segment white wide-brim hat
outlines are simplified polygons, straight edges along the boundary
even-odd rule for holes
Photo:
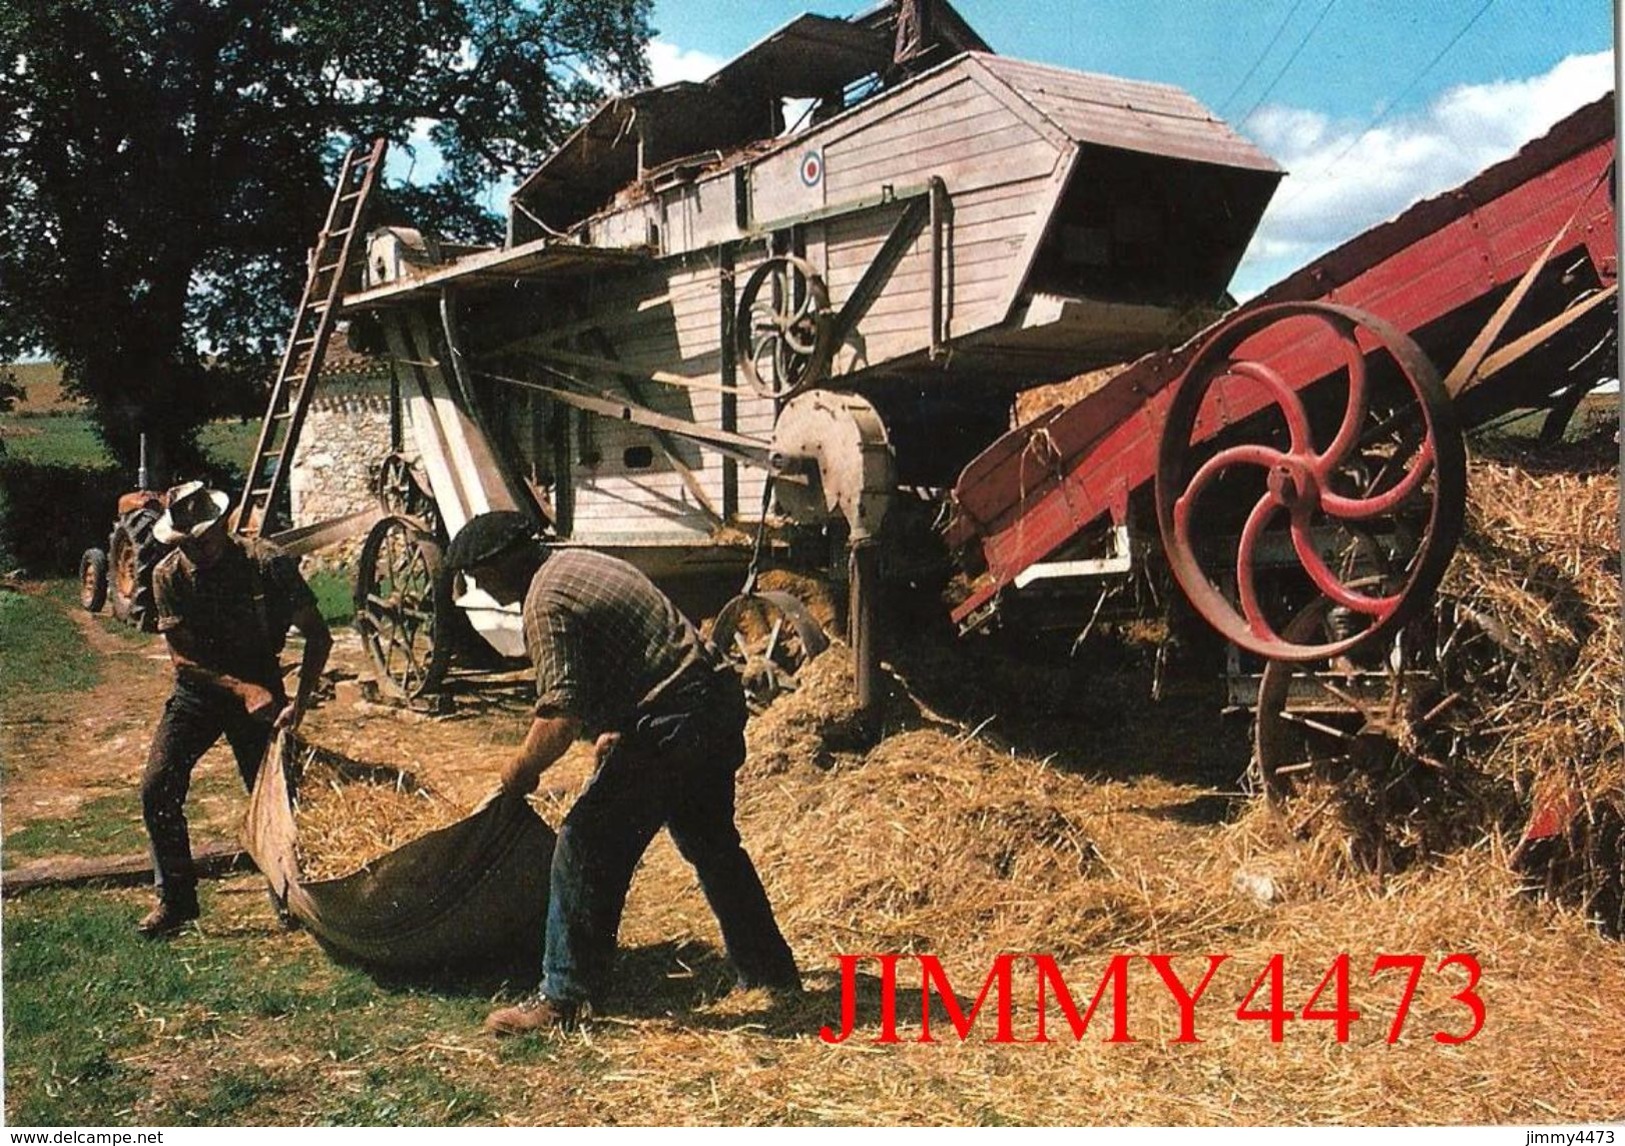
[[[186,539],[199,537],[206,532],[224,516],[231,502],[230,496],[222,491],[210,489],[202,481],[193,481],[172,488],[166,496],[167,508],[153,526],[153,534],[161,543],[174,544]]]

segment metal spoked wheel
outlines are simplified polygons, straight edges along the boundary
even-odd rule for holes
[[[1279,800],[1289,795],[1301,781],[1317,778],[1340,783],[1359,773],[1390,785],[1404,785],[1417,768],[1443,774],[1454,760],[1476,755],[1488,747],[1485,739],[1493,734],[1479,718],[1485,701],[1504,702],[1526,684],[1528,654],[1497,622],[1450,596],[1441,594],[1431,611],[1413,620],[1387,646],[1364,645],[1351,655],[1305,664],[1271,661],[1261,675],[1256,716],[1254,761],[1268,797]],[[1332,642],[1347,619],[1343,611],[1322,600],[1308,606],[1285,630],[1287,639],[1303,642]]]
[[[399,453],[391,453],[385,457],[379,467],[375,485],[375,493],[384,512],[389,515],[409,518],[418,523],[423,532],[434,535],[440,532],[438,510],[433,498],[426,489],[409,458]]]
[[[747,280],[738,302],[735,335],[735,354],[745,377],[759,395],[783,399],[822,382],[827,376],[833,352],[834,318],[824,280],[807,261],[793,256],[776,256],[759,265]]]
[[[389,517],[378,522],[371,530],[361,552],[355,594],[356,624],[378,675],[380,689],[397,698],[410,700],[439,687],[451,660],[453,605],[450,574],[443,567],[440,545],[414,521],[403,517]]]
[[[751,711],[763,712],[777,696],[796,689],[796,677],[805,664],[828,648],[828,639],[809,611],[794,595],[779,591],[765,591],[737,596],[729,601],[718,614],[712,632],[712,643],[740,674]]]
[[[1156,495],[1159,524],[1173,572],[1197,611],[1236,646],[1272,660],[1304,661],[1344,655],[1362,643],[1380,644],[1426,607],[1454,551],[1462,529],[1466,487],[1465,449],[1455,411],[1428,359],[1408,336],[1372,315],[1335,304],[1304,302],[1261,307],[1223,326],[1195,357],[1171,403],[1159,448]],[[1293,641],[1282,629],[1307,600],[1324,599],[1349,621],[1337,633]],[[1319,379],[1300,390],[1292,380]]]

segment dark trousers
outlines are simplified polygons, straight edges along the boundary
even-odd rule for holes
[[[735,827],[735,773],[744,759],[744,702],[725,695],[720,707],[673,714],[639,724],[603,761],[561,826],[552,862],[544,960],[543,994],[552,999],[578,1002],[602,998],[615,954],[617,933],[634,869],[658,830],[666,827],[680,853],[693,867],[719,925],[727,952],[742,986],[799,986],[794,958],[775,921],[765,890]],[[712,691],[737,685],[719,680]]]
[[[194,909],[197,901],[196,881],[184,808],[193,769],[203,754],[224,734],[233,751],[245,787],[251,791],[272,732],[270,723],[249,716],[240,700],[229,694],[178,685],[166,703],[153,738],[142,782],[142,810],[154,864],[156,891],[163,901]]]

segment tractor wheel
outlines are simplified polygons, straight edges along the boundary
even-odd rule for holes
[[[108,554],[109,569],[108,596],[115,618],[144,631],[154,631],[157,619],[152,586],[152,573],[167,548],[153,536],[153,526],[160,514],[152,508],[141,508],[125,514],[114,527],[110,540]]]
[[[108,589],[108,558],[106,552],[98,548],[86,549],[82,556],[79,569],[80,587],[79,603],[88,612],[99,614],[106,600]]]

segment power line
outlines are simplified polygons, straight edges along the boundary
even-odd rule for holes
[[[1335,4],[1337,0],[1329,0],[1265,90],[1238,122],[1245,123],[1264,103],[1277,85],[1289,70],[1322,22]]]
[[[1360,131],[1315,177],[1316,181],[1330,174],[1344,158],[1348,156],[1356,146],[1392,113],[1427,75],[1456,45],[1490,8],[1496,0],[1485,0],[1468,20],[1406,85],[1396,97],[1384,105],[1383,109],[1362,127]],[[1294,201],[1308,188],[1310,181],[1306,180],[1297,191],[1282,203],[1282,208]]]
[[[1292,6],[1271,37],[1268,43],[1255,59],[1245,74],[1235,87],[1218,107],[1221,116],[1245,87],[1279,41],[1282,35],[1302,5],[1303,0],[1294,0]]]

